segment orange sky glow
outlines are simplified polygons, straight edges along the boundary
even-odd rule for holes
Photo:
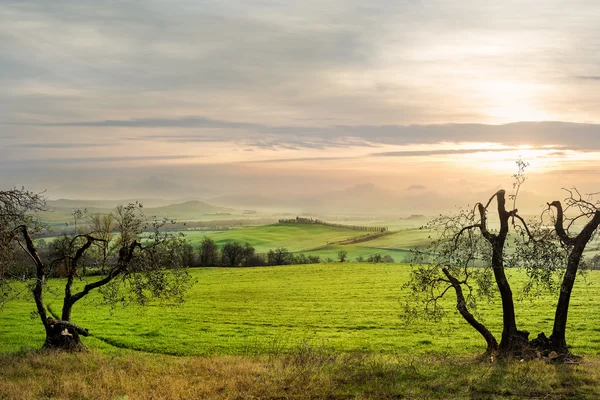
[[[3,3],[0,15],[0,182],[4,188],[23,185],[34,190],[46,190],[49,198],[209,198],[227,195],[306,196],[367,184],[396,193],[399,199],[434,198],[427,212],[459,201],[472,202],[500,187],[510,189],[518,158],[529,163],[522,199],[533,208],[564,195],[560,188],[576,186],[584,192],[600,191],[600,23],[600,7],[594,3],[576,0],[566,8],[562,2],[481,1],[383,2],[342,1],[266,2],[226,0],[215,2],[162,1],[110,3],[65,0],[55,7],[43,1]],[[418,206],[418,200],[407,201],[406,206]]]

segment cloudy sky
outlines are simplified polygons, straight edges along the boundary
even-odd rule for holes
[[[562,186],[576,185],[584,191],[600,191],[600,5],[595,1],[474,1],[240,0],[48,1],[0,0],[0,184],[3,188],[19,185],[46,191],[50,198],[157,196],[208,198],[225,194],[260,193],[264,195],[315,193],[368,183],[401,193],[408,188],[422,190],[424,194],[472,194],[507,186],[519,156],[530,163],[527,191],[553,200]]]

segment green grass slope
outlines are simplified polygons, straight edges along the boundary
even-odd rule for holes
[[[446,303],[449,318],[440,324],[418,321],[408,325],[399,317],[408,294],[401,287],[408,279],[410,267],[399,264],[332,263],[328,264],[256,268],[205,268],[190,271],[197,282],[189,292],[185,303],[178,307],[166,307],[156,302],[144,309],[130,308],[112,310],[100,304],[98,294],[93,295],[77,304],[73,311],[73,321],[88,328],[93,336],[83,340],[93,348],[109,349],[113,347],[135,349],[150,352],[185,355],[277,353],[305,342],[342,351],[361,351],[380,354],[469,353],[485,351],[485,342],[455,313],[452,298]],[[596,324],[600,315],[600,286],[587,284],[600,280],[600,272],[591,271],[587,283],[579,279],[572,298],[567,338],[576,354],[600,355],[600,330]],[[0,352],[13,352],[40,347],[43,341],[42,324],[29,317],[35,306],[28,297],[20,301],[9,303],[0,314]],[[544,295],[533,301],[517,302],[517,318],[520,328],[530,331],[533,336],[542,331],[550,332],[556,296]],[[500,301],[480,304],[480,310],[490,328],[498,336],[501,328]],[[60,296],[64,280],[52,279],[45,299],[53,312],[58,313],[61,307]],[[523,281],[521,274],[508,271],[516,298]]]
[[[383,255],[389,255],[397,262],[404,262],[409,260],[412,254],[410,249],[419,248],[425,246],[430,242],[429,231],[418,229],[405,229],[403,230],[365,240],[358,240],[354,243],[350,242],[342,244],[337,243],[314,250],[307,253],[321,256],[322,259],[330,258],[337,261],[337,255],[340,250],[346,251],[349,260],[354,260],[358,257],[362,257],[366,260],[370,256],[376,253]]]
[[[330,243],[337,242],[364,236],[365,232],[341,228],[337,228],[315,224],[279,223],[254,227],[248,227],[217,232],[204,232],[186,231],[186,236],[194,246],[199,244],[205,235],[212,238],[220,246],[228,242],[235,241],[243,243],[247,242],[254,246],[257,252],[264,252],[279,247],[284,247],[293,252],[306,251],[325,246]]]

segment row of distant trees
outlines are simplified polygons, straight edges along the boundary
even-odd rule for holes
[[[269,250],[266,254],[257,253],[254,247],[248,243],[243,244],[234,241],[226,243],[219,249],[215,241],[209,237],[205,237],[200,244],[197,266],[226,266],[230,267],[247,266],[287,265],[298,264],[313,264],[321,262],[320,256],[308,255],[303,253],[295,254],[286,249],[281,247]]]
[[[297,217],[293,219],[279,219],[279,223],[288,223],[311,224],[317,224],[332,227],[361,231],[374,232],[387,232],[389,227],[377,226],[368,226],[350,225],[335,223],[326,222],[318,219],[309,218],[301,217]]]
[[[178,256],[184,267],[203,267],[210,266],[243,267],[312,264],[323,262],[348,262],[348,252],[341,249],[337,254],[337,259],[328,258],[324,259],[317,255],[309,255],[302,253],[294,253],[283,247],[271,249],[266,253],[257,253],[255,248],[249,243],[242,243],[234,241],[226,243],[220,248],[214,240],[208,237],[204,238],[197,249],[190,243],[182,237],[177,246]],[[51,275],[58,276],[64,276],[70,268],[69,261],[74,256],[76,249],[73,235],[62,235],[52,240],[39,239],[36,244],[40,258],[45,262],[54,265]],[[114,256],[114,251],[111,247],[118,247],[118,243],[110,244],[112,234],[108,233],[105,242],[100,242],[99,246],[92,246],[84,253],[79,261],[82,275],[102,275],[106,273],[107,267],[113,260],[109,259]],[[16,253],[20,260],[14,263],[13,272],[21,269],[21,273],[16,274],[23,277],[33,275],[33,270],[24,253]],[[384,263],[395,263],[394,259],[389,255],[375,253],[367,257],[359,256],[355,258],[355,262]],[[101,224],[100,216],[94,216],[90,219],[94,225]],[[99,228],[94,232],[102,232]]]
[[[198,259],[195,265],[202,266],[224,266],[233,267],[244,266],[248,267],[257,266],[266,266],[308,264],[314,264],[322,262],[335,262],[331,257],[323,260],[318,256],[301,253],[295,254],[285,248],[280,247],[270,250],[264,254],[256,252],[254,247],[248,243],[242,244],[234,241],[224,244],[220,250],[215,241],[209,237],[205,237],[200,244]],[[389,255],[383,255],[376,253],[366,257],[360,256],[355,259],[358,262],[385,263],[394,263],[394,259]],[[342,262],[348,262],[347,251],[341,249],[337,254],[337,261]]]

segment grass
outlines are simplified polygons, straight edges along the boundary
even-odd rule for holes
[[[242,356],[174,357],[143,354],[129,354],[109,355],[94,351],[82,354],[62,354],[39,352],[14,355],[0,355],[0,399],[23,400],[44,398],[93,399],[300,399],[467,399],[533,398],[556,399],[596,399],[600,389],[600,359],[585,359],[580,365],[555,365],[542,361],[520,362],[516,360],[502,360],[494,362],[468,357],[426,356],[422,357],[386,356],[358,353],[347,354],[329,351],[323,348],[303,346],[290,352],[269,356],[254,357]]]
[[[156,303],[142,309],[130,308],[111,310],[101,303],[97,294],[83,300],[73,309],[73,321],[89,329],[93,337],[85,339],[90,347],[105,349],[113,347],[176,355],[235,355],[276,353],[307,341],[343,352],[370,352],[382,354],[420,354],[450,352],[454,354],[473,354],[484,350],[484,341],[456,315],[451,297],[447,301],[448,318],[441,324],[419,321],[407,326],[400,317],[407,294],[401,289],[409,275],[409,266],[400,264],[333,263],[313,265],[253,268],[208,268],[191,270],[197,282],[189,292],[185,303],[177,307],[164,307]],[[598,285],[588,284],[579,279],[572,299],[567,338],[576,354],[600,355],[600,331],[596,322],[599,318],[600,291]],[[8,304],[1,315],[0,334],[0,352],[14,352],[39,348],[43,341],[41,324],[29,314],[35,309],[30,298]],[[542,331],[550,332],[556,299],[555,295],[544,295],[532,302],[528,300],[517,302],[517,316],[520,328],[530,331],[533,336]],[[491,329],[499,336],[501,318],[499,299],[492,303],[482,303],[479,308]],[[60,312],[61,279],[54,279],[49,282],[56,294],[47,293],[45,300],[54,313]],[[511,270],[513,290],[517,295],[523,277]],[[592,271],[588,277],[588,283],[598,282],[600,272]]]
[[[205,236],[211,237],[220,246],[228,242],[237,241],[242,243],[247,242],[254,246],[257,252],[263,253],[278,247],[284,247],[293,252],[307,251],[325,246],[329,243],[342,241],[363,236],[365,232],[341,228],[337,228],[314,224],[277,223],[277,224],[241,228],[217,232],[205,232],[185,231],[186,236],[193,245],[198,245]]]
[[[68,398],[83,399],[261,398],[266,399],[300,398],[361,399],[401,398],[414,399],[447,399],[451,398],[496,399],[502,398],[595,399],[600,391],[600,330],[598,326],[600,290],[594,283],[600,278],[600,271],[589,272],[586,283],[579,278],[573,295],[567,338],[575,354],[586,355],[579,365],[556,365],[543,361],[491,360],[478,357],[485,349],[483,340],[454,313],[451,300],[447,304],[450,316],[441,324],[417,322],[407,327],[399,317],[406,294],[400,287],[408,278],[409,266],[398,264],[329,264],[256,268],[208,268],[191,270],[196,282],[189,294],[187,302],[178,307],[164,307],[157,303],[143,309],[134,308],[110,310],[95,295],[74,307],[73,321],[90,329],[92,336],[84,339],[91,352],[81,354],[60,354],[37,351],[43,341],[42,327],[37,319],[29,318],[34,305],[28,297],[7,304],[0,316],[0,399]],[[534,301],[517,302],[519,327],[535,333],[551,329],[555,296],[544,295]],[[496,302],[480,306],[487,323],[497,335],[500,328],[500,303]],[[60,288],[65,281],[52,278],[46,300],[54,313],[60,310]],[[510,270],[513,291],[517,294],[524,277]]]
[[[410,257],[410,248],[426,245],[429,241],[428,232],[417,228],[404,229],[384,236],[370,235],[364,232],[347,229],[308,224],[280,223],[255,227],[249,227],[217,232],[185,231],[186,236],[193,246],[197,246],[205,236],[212,238],[220,247],[228,242],[235,241],[243,243],[247,242],[254,246],[257,252],[264,253],[271,249],[283,247],[293,252],[304,252],[311,255],[318,255],[324,260],[328,259],[337,260],[339,250],[347,251],[349,260],[354,260],[358,257],[367,258],[376,253],[392,256],[396,261],[403,261]],[[369,236],[373,236],[372,240]]]

